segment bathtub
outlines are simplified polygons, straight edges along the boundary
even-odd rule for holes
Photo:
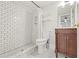
[[[13,50],[0,55],[0,58],[15,58],[20,56],[24,54],[25,53],[28,55],[29,54],[33,52],[34,52],[34,50],[36,46],[37,45],[30,43],[32,44],[28,44],[21,47],[17,48]]]

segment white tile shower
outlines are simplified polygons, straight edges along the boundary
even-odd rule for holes
[[[35,6],[31,6],[31,3],[26,1],[27,2],[22,1],[24,2],[16,1],[18,2],[12,1],[0,1],[0,55],[10,51],[13,50],[14,50],[19,47],[21,47],[27,44],[32,43],[32,33],[31,35],[32,31],[32,21],[34,13],[33,10],[34,12],[34,8],[33,7]]]

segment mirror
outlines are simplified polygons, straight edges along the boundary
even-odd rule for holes
[[[58,27],[73,27],[75,23],[75,2],[72,3],[72,4],[68,1],[64,1],[63,5],[62,3],[61,5],[63,6],[58,6],[57,13],[57,22],[58,24],[57,23]]]

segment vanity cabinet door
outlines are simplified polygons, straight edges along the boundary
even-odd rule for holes
[[[77,57],[77,34],[75,33],[68,33],[67,36],[67,55],[71,57]]]
[[[66,34],[62,33],[64,34],[60,33],[57,33],[57,51],[62,53],[65,54],[66,52]]]

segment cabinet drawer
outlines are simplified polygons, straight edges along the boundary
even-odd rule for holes
[[[73,29],[56,29],[56,33],[77,33],[77,29],[75,28]]]

